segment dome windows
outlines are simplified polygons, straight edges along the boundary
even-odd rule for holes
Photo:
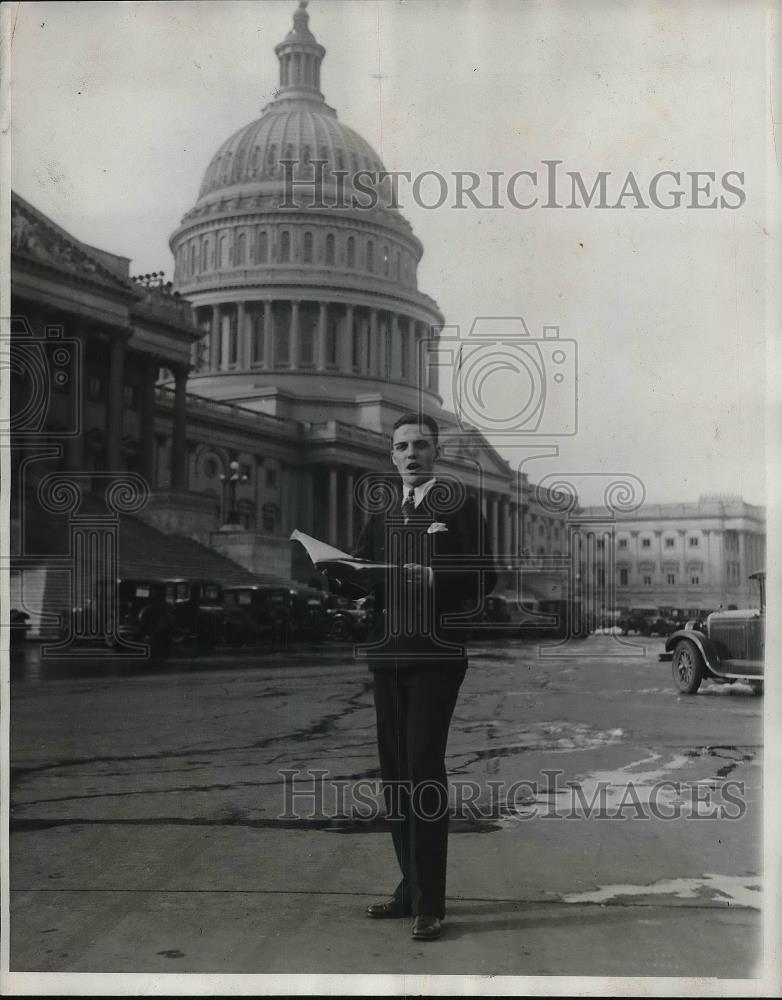
[[[204,238],[201,243],[201,266],[200,268],[202,272],[206,272],[209,268],[209,242],[208,238]]]
[[[304,233],[303,248],[303,263],[313,263],[313,235],[311,231],[307,231]]]
[[[332,233],[328,233],[326,237],[325,262],[328,265],[334,265],[335,261],[335,238]]]
[[[279,257],[281,262],[289,262],[291,254],[291,241],[290,232],[287,230],[283,230],[280,237],[280,252]]]
[[[230,252],[229,239],[227,234],[225,234],[220,237],[218,245],[219,249],[219,268],[222,269],[230,266]]]
[[[277,161],[277,148],[275,144],[270,144],[267,154],[266,161],[267,172],[273,175]]]
[[[383,247],[382,254],[382,261],[383,273],[385,276],[389,276],[390,264],[390,260],[389,249],[387,245]]]
[[[366,270],[373,273],[375,264],[374,259],[374,242],[368,239],[366,247]]]
[[[257,234],[256,259],[256,263],[266,263],[268,260],[268,244],[269,246],[268,234],[266,230],[259,230]]]
[[[241,266],[245,265],[247,261],[247,239],[246,234],[242,233],[238,236],[236,254],[236,265]]]
[[[347,241],[347,266],[351,268],[355,267],[355,238],[351,235]]]

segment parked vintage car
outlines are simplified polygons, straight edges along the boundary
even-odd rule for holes
[[[224,624],[222,588],[219,583],[211,579],[175,577],[164,580],[165,586],[165,602],[172,609],[174,622],[174,638],[178,641],[195,641],[200,649],[210,649],[223,639]]]
[[[149,644],[152,655],[165,655],[169,652],[175,636],[175,621],[172,608],[166,603],[166,585],[164,581],[156,578],[122,578],[117,581],[117,590],[119,617],[118,635],[122,639],[143,642]]]
[[[362,639],[367,637],[374,621],[373,601],[371,597],[366,597],[355,600],[332,594],[328,601],[328,606],[326,612],[329,623],[328,633],[331,638],[338,640],[346,640],[356,638]]]
[[[761,694],[763,689],[765,626],[765,571],[758,571],[748,578],[758,583],[759,593],[758,607],[753,609],[717,611],[708,615],[704,627],[699,623],[676,632],[666,641],[666,651],[672,652],[672,672],[674,682],[681,693],[695,695],[704,679],[710,679],[718,683],[730,683],[739,680],[749,683],[756,694]]]
[[[224,622],[224,636],[230,645],[237,646],[272,640],[284,635],[289,626],[290,588],[284,584],[248,584],[223,588]]]
[[[301,636],[309,640],[317,641],[325,638],[329,635],[332,624],[328,613],[329,597],[327,592],[314,587],[298,586],[290,590],[290,603],[289,622],[290,634],[294,636]]]
[[[663,636],[669,636],[676,628],[676,623],[674,619],[661,614],[659,608],[652,606],[640,606],[631,608],[620,617],[619,623],[623,636],[633,632],[646,636],[658,635]]]
[[[60,637],[65,638],[74,630],[81,640],[114,647],[123,640],[147,643],[155,656],[166,656],[177,643],[196,642],[199,649],[211,648],[223,639],[222,589],[217,582],[209,579],[135,577],[96,581],[92,596],[81,605],[60,614]],[[108,634],[108,607],[115,600],[118,614],[116,633]]]

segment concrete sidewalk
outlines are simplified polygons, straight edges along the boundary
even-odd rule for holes
[[[760,911],[705,893],[691,899],[651,895],[617,899],[605,905],[564,902],[578,848],[540,828],[451,835],[448,914],[442,939],[428,944],[410,939],[410,920],[374,921],[362,915],[367,903],[385,895],[396,879],[389,835],[382,833],[351,834],[222,826],[109,824],[65,827],[18,833],[13,838],[12,970],[21,971],[241,973],[360,973],[750,977],[759,958],[750,944],[758,938]],[[590,855],[596,845],[584,844],[583,852]]]

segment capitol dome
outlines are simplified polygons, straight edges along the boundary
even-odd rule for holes
[[[435,301],[417,289],[417,270],[424,248],[397,207],[379,155],[359,134],[341,122],[320,91],[321,64],[326,51],[310,32],[305,0],[293,15],[293,28],[275,50],[280,65],[277,93],[258,119],[238,130],[217,149],[203,176],[197,199],[169,240],[175,260],[175,289],[192,303],[205,334],[194,350],[190,392],[275,413],[312,419],[330,409],[335,418],[354,421],[357,396],[377,391],[389,405],[372,418],[378,431],[392,420],[392,411],[417,407],[422,391],[439,407],[436,369],[421,381],[418,370],[419,347],[444,321]]]
[[[383,173],[385,169],[378,155],[360,135],[339,121],[334,111],[323,102],[279,99],[266,109],[262,117],[239,130],[219,148],[205,172],[198,201],[237,185],[254,185],[278,181],[283,175],[282,159],[294,161],[302,167],[301,174],[314,159],[322,161],[324,178],[333,182],[333,171],[347,171],[350,176],[362,169],[375,173]]]

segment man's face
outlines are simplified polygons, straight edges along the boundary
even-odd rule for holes
[[[434,464],[440,453],[440,449],[435,443],[431,430],[424,425],[405,424],[394,431],[391,457],[393,463],[399,472],[406,487],[414,487],[427,481],[432,477]]]

